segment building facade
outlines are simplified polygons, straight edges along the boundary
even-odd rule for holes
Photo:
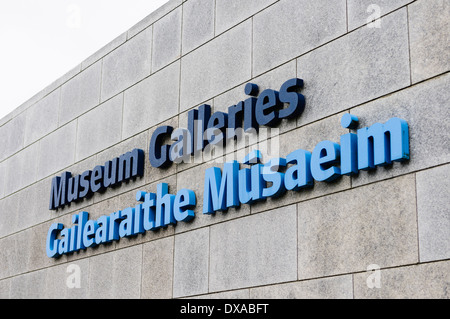
[[[449,298],[450,280],[450,89],[450,4],[444,0],[357,1],[247,0],[171,0],[0,121],[0,298],[436,298]],[[243,140],[231,143],[232,148],[212,148],[196,138],[189,140],[185,135],[208,123],[222,131],[233,123],[245,130]],[[142,150],[143,161],[121,161],[137,173],[112,186],[100,178],[132,150]],[[374,133],[366,138],[368,167],[360,166],[363,130],[385,129],[378,138]],[[396,159],[397,131],[388,129],[390,119],[402,119],[402,154]],[[284,177],[283,185],[274,190],[268,176]],[[50,200],[65,200],[58,209],[49,209]],[[305,160],[288,160],[301,149]],[[153,164],[167,155],[170,160],[160,167]],[[262,164],[245,165],[247,155]],[[172,163],[183,145],[185,156]],[[305,168],[289,175],[294,163]],[[225,168],[234,159],[237,170]],[[201,143],[195,157],[188,154]],[[266,192],[252,194],[260,185]],[[279,160],[270,168],[266,164],[272,159]],[[81,196],[83,179],[88,190]],[[176,148],[168,145],[190,140]],[[351,166],[344,175],[344,162]],[[288,187],[288,177],[297,184]],[[282,87],[290,79],[295,85]]]

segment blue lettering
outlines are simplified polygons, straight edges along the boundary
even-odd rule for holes
[[[375,166],[382,166],[390,164],[394,161],[404,161],[409,159],[409,130],[407,122],[398,118],[392,118],[384,124],[377,123],[367,128],[362,128],[357,131],[358,149],[358,170],[366,170],[375,168]]]
[[[177,194],[175,198],[174,207],[174,216],[176,220],[180,222],[182,221],[187,222],[193,219],[195,215],[194,211],[192,210],[196,204],[196,199],[195,194],[192,190],[186,189],[181,189]]]
[[[203,209],[203,214],[210,214],[216,211],[224,211],[230,207],[235,207],[239,205],[238,198],[239,196],[237,182],[238,184],[238,179],[239,163],[236,161],[232,161],[224,164],[223,176],[220,169],[221,168],[214,167],[210,168],[205,171],[204,196]]]
[[[48,257],[51,258],[55,258],[59,256],[60,254],[58,253],[59,239],[56,239],[56,238],[58,234],[64,227],[64,225],[59,223],[55,223],[50,226],[47,236],[46,243],[46,252]]]
[[[334,165],[336,165],[340,157],[340,148],[339,144],[329,141],[323,141],[318,143],[314,150],[312,154],[311,161],[311,173],[314,179],[318,181],[325,181],[329,182],[334,180],[340,177],[340,169]]]
[[[97,228],[98,230],[98,225],[96,221],[90,220],[88,221],[87,221],[84,227],[83,236],[83,244],[86,248],[96,246],[95,239],[95,235]]]

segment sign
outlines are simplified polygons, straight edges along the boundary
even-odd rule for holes
[[[240,163],[236,160],[225,163],[222,170],[218,167],[212,167],[205,170],[202,214],[213,214],[218,211],[225,211],[229,208],[264,200],[269,197],[280,197],[288,191],[298,191],[313,187],[314,181],[330,182],[344,175],[356,175],[361,170],[368,170],[409,159],[409,128],[407,122],[399,118],[392,118],[383,124],[377,123],[372,126],[358,129],[359,120],[356,116],[348,113],[342,116],[341,123],[342,128],[357,131],[341,135],[339,143],[325,140],[318,143],[312,151],[298,149],[284,156],[268,159],[264,164],[260,150],[251,151]],[[305,97],[298,92],[303,86],[302,79],[290,79],[282,85],[279,92],[274,90],[264,90],[260,95],[258,85],[250,83],[245,86],[245,94],[251,97],[228,108],[228,113],[220,112],[211,113],[211,108],[206,104],[188,112],[188,129],[162,126],[156,129],[151,138],[149,149],[149,159],[152,166],[161,167],[180,162],[203,151],[208,144],[225,143],[234,140],[240,131],[258,130],[260,126],[277,126],[281,119],[297,117],[304,111]],[[66,228],[60,223],[52,224],[47,235],[46,248],[47,256],[53,258],[66,254],[166,227],[182,222],[188,222],[195,217],[196,195],[191,189],[181,189],[175,194],[170,194],[167,183],[158,183],[156,193],[136,192],[136,205],[100,217],[96,220],[90,220],[88,212],[81,212],[72,216],[72,227]],[[68,171],[52,180],[49,209],[55,210],[71,202],[79,200],[95,192],[119,185],[123,182],[144,175],[144,152],[138,148],[134,150],[74,177]],[[171,145],[163,144],[168,138],[172,141]]]

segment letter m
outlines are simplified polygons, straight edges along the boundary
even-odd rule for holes
[[[238,196],[239,198],[238,189],[238,179],[239,163],[236,161],[232,161],[224,164],[223,175],[219,167],[214,167],[210,168],[205,171],[204,193],[203,210],[203,214],[211,214],[217,211],[225,211],[227,208],[239,206]]]
[[[70,172],[63,172],[60,178],[57,176],[52,179],[51,187],[50,196],[49,210],[55,210],[60,207],[64,206],[67,202],[67,191],[68,179],[72,176]]]
[[[390,164],[394,161],[403,161],[409,159],[409,130],[407,122],[398,118],[392,118],[384,124],[377,123],[368,128],[362,128],[357,131],[358,149],[358,170],[365,170],[372,169],[380,165],[382,166]]]
[[[139,149],[135,149],[132,151],[127,153],[120,156],[119,159],[118,182],[121,182],[137,176],[143,176],[144,170],[144,152]]]

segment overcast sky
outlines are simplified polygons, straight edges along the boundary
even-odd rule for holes
[[[169,0],[5,0],[0,2],[0,119],[58,78],[66,73],[92,54],[168,1]]]

